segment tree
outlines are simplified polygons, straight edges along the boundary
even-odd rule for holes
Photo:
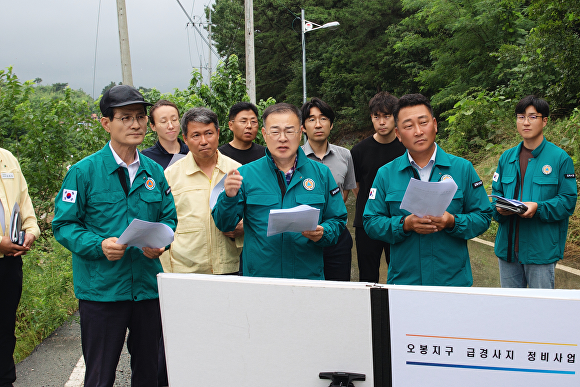
[[[117,85],[114,81],[111,81],[108,85],[103,88],[101,94],[102,95],[108,90]],[[121,84],[121,83],[122,82],[118,83]]]

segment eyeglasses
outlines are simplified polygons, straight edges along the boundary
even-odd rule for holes
[[[136,119],[139,124],[143,125],[147,123],[148,117],[145,115],[140,115],[136,117],[134,116],[124,116],[120,118],[118,117],[112,117],[119,120],[124,124],[124,126],[128,127],[132,126]]]
[[[179,125],[179,119],[177,118],[175,118],[170,120],[159,122],[157,124],[153,124],[156,126],[160,126],[163,127],[168,126],[170,122],[171,122],[174,127],[178,127]]]
[[[522,114],[516,114],[516,118],[518,123],[524,123],[527,117],[529,123],[531,124],[537,120],[542,118],[542,115],[538,114],[532,114],[527,116]]]
[[[266,133],[274,140],[278,140],[283,132],[287,139],[292,139],[301,132],[293,129],[281,130],[275,129],[273,129]]]
[[[241,124],[239,125],[247,126],[248,122],[249,122],[251,126],[258,126],[259,122],[256,120],[249,120],[251,121],[246,120],[242,120],[234,121],[236,120],[231,120],[231,122],[235,122]]]

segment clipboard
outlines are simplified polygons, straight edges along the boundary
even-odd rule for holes
[[[9,236],[12,243],[22,246],[24,243],[25,232],[21,230],[22,228],[22,221],[21,217],[19,204],[15,202],[10,220],[10,229]]]

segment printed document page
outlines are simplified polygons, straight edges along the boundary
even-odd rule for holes
[[[126,244],[129,246],[134,246],[140,248],[146,247],[155,248],[162,248],[172,243],[174,238],[174,232],[170,227],[162,223],[149,222],[138,219],[134,219],[118,239],[116,243],[121,244]]]
[[[457,186],[453,179],[449,179],[437,182],[426,182],[412,178],[409,183],[402,201],[400,208],[406,210],[419,217],[423,217],[428,215],[438,217],[442,216],[451,202],[454,195],[457,190]]]
[[[285,232],[299,232],[315,230],[318,224],[319,214],[320,210],[316,208],[306,205],[301,205],[290,209],[270,210],[268,222],[267,237]]]

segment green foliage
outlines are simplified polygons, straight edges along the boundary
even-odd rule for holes
[[[19,137],[25,133],[24,129],[18,126],[14,119],[15,112],[18,105],[27,100],[33,91],[32,82],[21,83],[18,79],[17,75],[13,73],[12,67],[8,67],[7,70],[0,70],[0,147],[11,147],[14,141],[18,141]]]
[[[443,132],[439,131],[439,136],[443,138],[440,143],[447,152],[469,158],[473,162],[478,151],[485,151],[484,155],[488,155],[499,148],[495,146],[510,136],[510,131],[514,130],[513,116],[512,112],[514,103],[511,99],[505,97],[499,92],[479,92],[466,93],[460,101],[456,103],[452,109],[442,114],[441,117],[447,117],[447,126]]]
[[[154,88],[144,93],[144,97],[148,101],[154,102],[160,99],[165,99],[173,102],[177,105],[181,115],[193,107],[206,107],[217,113],[220,126],[220,145],[227,143],[232,140],[233,135],[228,126],[229,108],[236,103],[243,101],[250,102],[246,90],[245,79],[242,75],[236,54],[231,55],[227,61],[218,63],[217,70],[211,77],[211,87],[202,83],[202,77],[198,69],[192,69],[192,78],[187,89],[183,90],[175,89],[173,93],[166,93],[162,94]],[[257,104],[260,116],[265,108],[275,103],[275,99],[269,98],[265,101],[261,99]],[[149,131],[141,148],[153,145],[157,139],[155,132]],[[262,135],[258,132],[257,142],[263,143]]]
[[[17,313],[16,330],[17,341],[14,355],[16,363],[21,361],[39,344],[57,328],[65,322],[78,307],[78,303],[74,295],[73,287],[72,264],[71,254],[52,238],[45,241],[37,241],[30,252],[23,256],[23,291]]]
[[[26,134],[20,138],[17,148],[23,173],[27,180],[31,196],[43,238],[51,235],[50,217],[53,207],[53,200],[60,188],[68,167],[87,155],[93,153],[106,143],[107,137],[99,122],[90,118],[92,112],[87,102],[79,99],[73,100],[71,89],[67,87],[64,91],[64,97],[60,99],[44,97],[35,100],[29,99],[17,105],[13,120]]]

